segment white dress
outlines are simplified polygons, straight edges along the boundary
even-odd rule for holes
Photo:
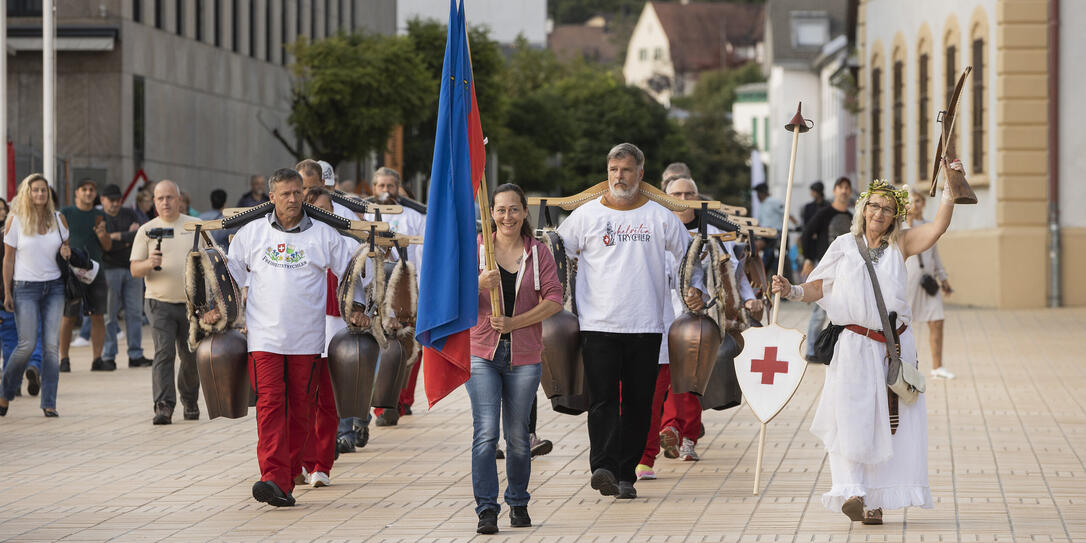
[[[907,291],[913,316],[913,322],[920,323],[944,320],[943,294],[940,288],[935,295],[930,295],[919,285],[923,273],[930,273],[940,282],[946,279],[947,275],[942,264],[936,244],[920,254],[909,257],[906,261],[908,287]],[[915,225],[925,224],[929,221],[921,219],[915,219]],[[923,264],[923,269],[920,268],[921,260]]]
[[[910,506],[932,507],[927,470],[927,421],[924,395],[911,405],[899,401],[899,424],[896,434],[891,436],[888,417],[885,344],[844,329],[840,335],[829,367],[811,430],[823,443],[829,455],[833,487],[822,498],[824,507],[837,512],[850,496],[863,496],[866,509],[895,509]],[[852,236],[847,233],[834,240],[807,281],[822,280],[823,299],[817,301],[834,324],[854,324],[875,330],[883,329],[868,273]],[[874,265],[888,312],[898,312],[898,325],[911,323],[912,319],[907,297],[905,263],[897,246],[892,244]],[[917,364],[915,339],[910,325],[901,336],[902,363]]]

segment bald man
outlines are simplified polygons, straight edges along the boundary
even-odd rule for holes
[[[153,192],[157,217],[142,225],[137,232],[132,246],[130,270],[134,278],[145,278],[146,290],[145,295],[149,302],[149,313],[155,350],[152,366],[153,424],[158,425],[170,424],[177,399],[177,389],[180,389],[185,420],[198,420],[200,412],[198,405],[199,382],[194,353],[188,349],[189,322],[186,311],[185,264],[188,253],[193,247],[193,233],[184,229],[185,223],[199,221],[199,219],[182,213],[183,206],[179,187],[172,181],[164,180],[157,183]],[[180,358],[176,388],[174,384],[174,360]],[[172,238],[162,235],[172,229]]]

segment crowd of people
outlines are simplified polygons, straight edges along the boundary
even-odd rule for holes
[[[703,277],[684,287],[675,279],[694,232],[720,233],[692,208],[672,212],[643,192],[645,156],[636,146],[623,142],[606,155],[607,192],[575,209],[556,230],[576,268],[575,285],[562,285],[554,255],[534,235],[524,192],[514,184],[499,185],[491,198],[495,270],[479,266],[479,320],[471,331],[471,373],[466,386],[472,412],[471,468],[479,534],[497,533],[499,514],[497,460],[504,457],[510,526],[529,526],[531,458],[545,451],[535,433],[536,397],[540,386],[544,320],[563,309],[563,288],[574,288],[588,397],[589,485],[606,497],[636,499],[635,482],[654,479],[656,456],[697,462],[696,442],[704,433],[701,404],[694,394],[672,391],[666,333],[676,316],[712,305]],[[730,302],[756,326],[771,294],[812,305],[807,360],[830,364],[812,428],[829,453],[833,484],[822,503],[856,521],[881,525],[883,509],[932,505],[927,479],[925,402],[899,403],[886,385],[885,334],[875,299],[881,295],[897,320],[902,362],[917,365],[913,323],[929,322],[934,377],[954,378],[941,364],[943,297],[952,291],[934,245],[949,226],[954,202],[944,196],[931,223],[923,220],[924,195],[874,180],[854,203],[851,179],[836,179],[828,201],[821,182],[811,184],[812,200],[803,210],[799,268],[776,276],[783,238],[721,242],[738,295]],[[75,186],[74,205],[58,210],[46,179],[36,174],[24,179],[10,208],[5,204],[1,329],[4,363],[0,416],[4,415],[26,379],[30,395],[40,394],[44,415],[56,418],[59,374],[70,370],[70,336],[86,320],[89,324],[93,371],[115,370],[122,319],[129,367],[151,366],[153,425],[171,424],[179,393],[185,420],[199,420],[199,385],[186,302],[185,261],[196,240],[185,224],[222,218],[228,195],[220,188],[211,193],[212,210],[198,215],[177,183],[164,179],[136,198],[136,208],[123,207],[120,187],[83,180]],[[370,327],[369,314],[336,304],[337,282],[359,281],[352,308],[374,303],[361,293],[374,275],[349,267],[359,241],[307,215],[302,201],[352,219],[375,220],[372,214],[356,213],[334,199],[335,173],[326,162],[306,160],[268,177],[254,176],[238,207],[272,203],[269,213],[232,231],[212,232],[212,241],[226,252],[231,277],[251,292],[244,307],[250,378],[255,388],[260,478],[253,486],[254,499],[276,506],[293,506],[295,485],[328,486],[334,458],[367,445],[371,419],[385,427],[410,414],[420,364],[415,364],[396,407],[359,418],[339,418],[332,400],[326,359],[330,338],[344,326]],[[396,233],[425,236],[425,216],[406,201],[398,171],[382,167],[373,174],[373,203],[403,203],[403,213],[380,217]],[[680,201],[706,199],[684,164],[674,163],[660,180],[664,192]],[[755,190],[760,225],[777,227],[789,212],[760,184]],[[829,360],[820,359],[814,343],[828,321],[844,327]],[[155,346],[149,361],[141,347],[145,308]],[[421,264],[421,247],[387,255]],[[770,284],[757,284],[749,260],[772,276]],[[218,307],[196,316],[211,325],[223,317]],[[490,311],[490,291],[498,292],[500,314]],[[965,175],[959,161],[946,165],[952,175]],[[281,262],[271,248],[294,258]],[[504,433],[505,453],[497,444]]]

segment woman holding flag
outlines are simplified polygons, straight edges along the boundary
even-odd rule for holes
[[[470,377],[466,384],[472,407],[473,423],[472,459],[472,482],[479,522],[477,533],[496,534],[499,508],[497,500],[498,480],[495,457],[499,432],[499,419],[503,418],[507,450],[506,459],[507,487],[504,499],[511,509],[510,522],[513,527],[526,527],[532,525],[527,510],[531,457],[529,446],[529,416],[541,377],[542,321],[560,311],[563,294],[552,255],[544,245],[534,238],[527,222],[527,203],[521,188],[514,184],[503,184],[495,190],[492,203],[494,253],[497,269],[488,271],[482,266],[479,276],[478,321],[471,331],[471,360]],[[490,295],[491,290],[499,290],[503,315],[491,314]],[[481,237],[478,250],[484,250]]]

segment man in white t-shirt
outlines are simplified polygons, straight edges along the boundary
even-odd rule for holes
[[[256,412],[258,435],[257,455],[262,478],[252,488],[254,499],[275,506],[293,506],[294,477],[301,472],[301,454],[306,436],[313,423],[313,411],[317,390],[316,372],[325,348],[325,318],[328,269],[338,275],[346,271],[356,244],[326,224],[312,220],[302,210],[303,188],[301,176],[292,169],[279,169],[269,178],[269,196],[275,207],[273,212],[240,228],[230,245],[228,264],[231,274],[239,285],[249,285],[245,311],[250,378],[257,392]],[[218,317],[216,308],[204,315],[205,322],[214,322]],[[353,325],[366,326],[365,317],[357,313]]]
[[[414,364],[400,395],[398,409],[390,410],[379,408],[374,409],[377,426],[397,426],[400,415],[410,415],[421,364]],[[392,168],[380,167],[372,176],[374,199],[379,204],[398,204],[402,189],[400,174]],[[382,215],[382,221],[387,222],[392,232],[413,236],[424,236],[426,219],[424,215],[409,207],[402,205],[403,213]],[[414,264],[416,272],[416,280],[420,277],[422,249],[421,243],[406,247],[409,262]],[[364,218],[371,221],[375,219],[374,214],[365,214]],[[391,255],[391,261],[398,261],[398,255],[393,251]],[[359,432],[360,437],[368,430],[364,427]]]
[[[588,416],[590,446],[591,486],[603,495],[615,495],[620,499],[635,498],[635,468],[643,451],[649,427],[666,303],[670,303],[666,262],[667,253],[680,261],[691,238],[673,213],[642,195],[639,190],[644,171],[644,154],[635,146],[625,142],[612,148],[607,157],[609,191],[602,198],[586,203],[574,211],[558,228],[568,254],[577,257],[576,300],[582,340],[582,353],[591,403]],[[702,306],[701,293],[692,287],[685,296],[693,307]]]

